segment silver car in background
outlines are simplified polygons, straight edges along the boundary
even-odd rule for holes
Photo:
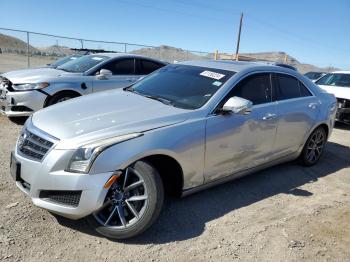
[[[146,57],[136,55],[117,53],[102,53],[82,56],[65,63],[55,68],[41,68],[13,71],[0,75],[0,111],[9,117],[28,116],[34,112],[51,105],[76,97],[96,92],[126,87],[132,84],[144,76],[166,65],[166,63],[161,61]]]
[[[71,219],[87,217],[92,226],[100,233],[108,237],[122,239],[140,234],[154,222],[160,213],[165,193],[183,196],[207,187],[240,177],[273,165],[297,159],[305,166],[311,166],[320,159],[326,142],[332,131],[336,109],[336,100],[334,96],[325,92],[305,77],[291,69],[248,62],[196,61],[169,65],[158,70],[130,87],[87,96],[58,104],[35,113],[25,124],[11,158],[11,173],[18,187],[31,198],[35,205]]]

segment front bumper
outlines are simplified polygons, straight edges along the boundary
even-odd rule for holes
[[[72,219],[79,219],[92,213],[101,207],[103,203],[108,190],[103,187],[104,185],[113,174],[113,172],[108,172],[94,175],[86,174],[71,173],[64,171],[66,163],[73,153],[73,151],[61,150],[56,150],[52,149],[48,154],[41,162],[30,160],[18,154],[17,150],[13,153],[15,158],[20,165],[20,178],[16,183],[19,189],[28,195],[36,206],[43,208],[62,216]],[[81,192],[80,198],[75,206],[65,203],[59,203],[44,197],[42,193],[50,191],[66,191]]]
[[[346,99],[342,99],[338,98],[338,106],[336,114],[336,120],[339,121],[346,122],[350,122],[350,100]]]
[[[43,108],[47,95],[44,93],[37,90],[28,91],[12,92],[5,90],[0,90],[0,112],[5,115],[9,117],[30,116],[34,112],[39,110]]]

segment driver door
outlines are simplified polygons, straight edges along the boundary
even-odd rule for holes
[[[277,124],[276,113],[276,104],[271,100],[272,88],[271,74],[267,73],[260,73],[248,76],[238,83],[221,103],[219,109],[231,97],[236,96],[244,98],[253,102],[252,112],[248,114],[225,114],[215,113],[209,116],[206,122],[206,141],[205,164],[205,180],[208,182],[230,175],[236,172],[254,167],[265,163],[271,159],[271,154],[275,137]]]
[[[140,76],[136,74],[135,63],[135,58],[128,58],[126,59],[118,59],[104,65],[99,69],[106,69],[112,72],[112,75],[104,78],[102,78],[97,74],[93,81],[93,92],[97,92],[120,88],[124,88],[131,85],[138,80]]]

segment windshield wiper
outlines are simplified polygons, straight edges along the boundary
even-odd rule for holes
[[[164,104],[169,105],[171,105],[172,107],[173,103],[173,102],[167,99],[160,97],[152,95],[140,94],[148,98],[159,101]]]
[[[58,67],[54,68],[60,70],[67,72],[72,72],[70,71],[69,70]]]
[[[124,91],[132,92],[145,97],[155,100],[159,101],[164,104],[173,106],[173,102],[167,99],[160,97],[152,95],[144,94],[137,91],[131,86],[133,85],[126,87],[125,86]]]

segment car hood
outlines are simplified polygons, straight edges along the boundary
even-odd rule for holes
[[[39,111],[32,115],[32,122],[34,126],[62,141],[60,148],[69,149],[85,143],[91,141],[133,133],[145,131],[175,124],[186,120],[193,111],[181,109],[166,105],[158,101],[154,100],[129,92],[122,90],[115,90],[88,95],[60,103]]]
[[[319,85],[319,87],[323,89],[329,93],[333,94],[336,98],[350,99],[350,87],[343,87],[335,86],[323,85]]]
[[[64,76],[69,76],[76,75],[77,73],[73,73],[65,72],[64,71],[53,68],[35,68],[31,69],[26,69],[13,71],[2,74],[3,77],[5,77],[10,80],[13,84],[34,83],[44,81],[44,79],[56,78]]]

